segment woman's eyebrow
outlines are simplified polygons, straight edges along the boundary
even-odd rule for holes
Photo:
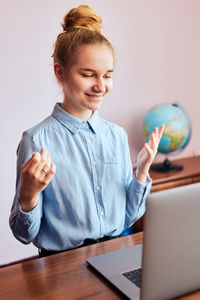
[[[80,70],[84,71],[95,72],[97,72],[95,70],[88,68],[81,68]],[[106,73],[114,72],[113,68],[112,70],[107,70]]]

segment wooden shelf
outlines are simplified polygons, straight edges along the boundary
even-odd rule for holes
[[[169,173],[165,173],[150,171],[150,175],[153,181],[152,186],[151,192],[154,192],[171,188],[190,184],[198,182],[200,182],[200,156],[192,156],[194,157],[190,157],[177,160],[174,160],[173,163],[180,164],[183,166],[183,170],[176,172]]]

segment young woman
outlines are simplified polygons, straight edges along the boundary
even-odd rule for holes
[[[38,125],[24,132],[18,148],[17,173],[17,187],[10,217],[10,226],[16,238],[26,244],[31,242],[40,249],[41,256],[85,245],[119,236],[124,229],[129,227],[145,213],[145,201],[150,191],[151,181],[148,176],[148,170],[156,154],[164,126],[159,129],[155,128],[148,143],[144,145],[137,158],[137,171],[133,174],[126,132],[119,126],[104,120],[98,114],[98,110],[112,86],[113,61],[114,51],[108,40],[100,33],[102,25],[101,19],[93,9],[84,4],[71,10],[64,18],[63,31],[57,38],[53,55],[55,75],[63,90],[63,102],[56,104],[51,115]]]

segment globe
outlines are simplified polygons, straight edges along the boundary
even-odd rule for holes
[[[185,148],[189,141],[191,137],[191,132],[192,132],[190,119],[187,113],[184,108],[177,104],[168,103],[164,103],[156,106],[151,109],[147,112],[143,118],[142,123],[142,134],[145,142],[149,141],[149,138],[155,127],[159,128],[162,124],[166,125],[158,148],[158,152],[162,153],[167,155],[171,153]],[[152,169],[156,171],[165,171],[163,172],[177,171],[182,169],[182,166],[172,165],[172,164],[167,157],[162,164],[152,165]]]

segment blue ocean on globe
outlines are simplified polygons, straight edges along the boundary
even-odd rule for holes
[[[163,135],[159,145],[158,152],[166,154],[182,149],[187,145],[191,137],[192,130],[191,123],[190,119],[186,111],[180,105],[176,104],[169,103],[165,103],[156,106],[149,110],[145,115],[142,121],[142,135],[146,143],[149,139],[149,138],[155,127],[159,127],[164,123],[165,127]]]

